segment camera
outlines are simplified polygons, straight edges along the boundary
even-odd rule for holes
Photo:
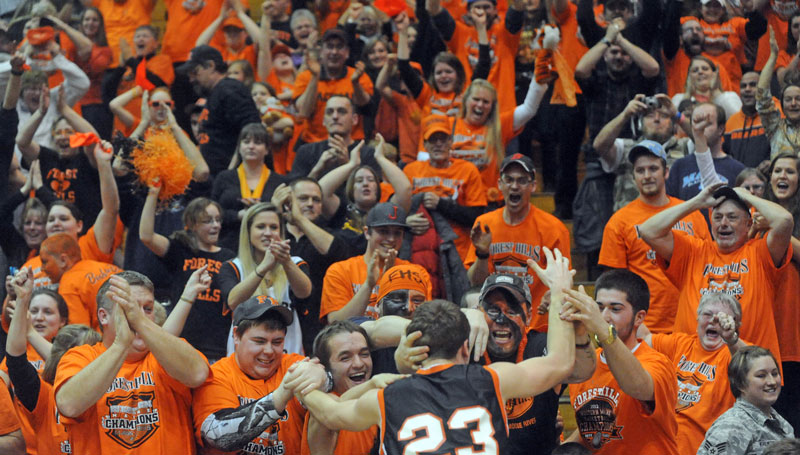
[[[648,96],[643,99],[643,103],[647,106],[647,108],[651,110],[660,108],[661,104],[659,100],[654,96]]]

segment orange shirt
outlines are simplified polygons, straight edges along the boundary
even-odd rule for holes
[[[20,424],[16,412],[6,384],[1,378],[0,380],[0,435],[5,435],[20,429]]]
[[[327,139],[328,134],[323,124],[324,111],[327,100],[335,95],[343,95],[352,98],[354,91],[351,77],[356,69],[348,67],[345,75],[342,79],[328,80],[319,80],[317,86],[316,104],[311,117],[307,119],[306,128],[301,137],[305,143],[317,142]],[[311,78],[311,73],[307,70],[300,73],[296,78],[292,96],[295,101],[305,92]],[[372,97],[373,91],[373,83],[365,72],[359,79],[360,86]],[[364,138],[362,122],[358,122],[351,135],[354,140],[359,140]]]
[[[115,265],[86,259],[79,261],[69,270],[63,274],[59,283],[58,293],[63,297],[67,304],[69,311],[69,323],[87,325],[99,331],[100,327],[96,312],[97,312],[96,298],[99,289],[109,276],[123,271]]]
[[[211,42],[211,46],[219,50],[222,55],[224,61],[229,64],[237,60],[247,60],[251,65],[254,71],[257,71],[257,52],[254,45],[247,45],[240,50],[236,51],[223,44],[222,45]]]
[[[175,78],[172,60],[167,56],[163,54],[157,54],[147,61],[146,66],[147,70],[160,78],[167,86],[171,85]],[[133,132],[140,121],[141,113],[141,97],[135,97],[129,103],[125,105],[125,109],[134,117],[134,123],[130,128],[126,128],[122,122],[115,118],[115,129],[123,131],[127,137]],[[129,69],[127,73],[122,80],[119,86],[117,93],[122,94],[136,86],[134,80],[126,80],[128,76],[132,76]]]
[[[653,379],[654,391],[654,408],[651,413],[642,402],[624,394],[599,349],[596,371],[590,379],[582,383],[569,385],[569,396],[576,415],[577,429],[585,446],[592,447],[593,442],[600,442],[602,447],[592,453],[601,454],[674,455],[678,454],[676,443],[677,425],[674,410],[674,405],[677,393],[674,368],[666,357],[642,342],[632,351],[636,358]]]
[[[650,306],[645,319],[646,326],[654,333],[671,333],[675,321],[676,305],[680,291],[664,276],[663,272],[657,265],[655,252],[641,238],[638,233],[639,225],[657,213],[684,202],[669,196],[669,204],[659,207],[648,205],[638,198],[628,204],[614,214],[606,224],[598,263],[604,266],[631,270],[645,280],[650,291]],[[678,232],[704,239],[711,239],[705,219],[700,212],[693,212],[673,226],[673,232]]]
[[[328,13],[320,18],[319,29],[320,37],[327,30],[336,27],[338,21],[341,16],[348,7],[351,1],[347,0],[326,0]]]
[[[741,337],[757,345],[770,349],[780,364],[780,353],[773,316],[773,305],[777,278],[790,261],[786,256],[781,267],[776,267],[773,263],[765,238],[753,239],[737,250],[728,254],[720,253],[715,242],[682,235],[675,235],[672,257],[668,266],[659,256],[659,265],[665,269],[665,274],[680,291],[674,331],[692,334],[696,331],[697,309],[701,295],[708,292],[724,292],[738,299],[742,308],[742,324],[739,332]],[[787,256],[791,256],[791,245],[787,250]]]
[[[703,29],[705,40],[705,46],[723,45],[728,42],[731,48],[715,56],[716,61],[724,66],[730,78],[732,83],[738,85],[742,77],[741,62],[744,62],[743,36],[746,40],[745,27],[747,19],[740,17],[733,17],[729,20],[719,24],[707,22],[701,18],[696,18],[692,17],[693,20],[697,20]]]
[[[105,253],[100,250],[94,232],[94,227],[91,227],[86,234],[78,238],[78,243],[81,251],[81,255],[83,259],[93,260],[110,264],[113,260],[114,253],[113,249],[110,253]],[[41,268],[42,265],[40,256],[37,255],[24,263],[23,267],[31,267],[34,275],[34,286],[38,287],[52,284],[50,279]],[[115,233],[114,250],[121,243],[122,235],[124,228],[118,220],[117,227],[117,232]]]
[[[443,198],[451,199],[461,206],[483,206],[487,204],[486,195],[480,175],[475,165],[460,159],[451,158],[449,167],[443,168],[436,168],[430,165],[430,161],[414,161],[405,166],[403,170],[411,183],[413,194],[425,192],[432,192]],[[458,236],[454,242],[460,257],[464,260],[471,244],[469,227],[455,223],[451,223],[452,228]]]
[[[505,273],[520,276],[529,285],[532,299],[532,308],[537,308],[542,297],[548,289],[527,265],[527,259],[532,259],[542,267],[547,266],[542,247],[546,246],[552,250],[558,248],[566,258],[570,258],[571,254],[569,233],[565,225],[556,217],[530,205],[530,212],[521,224],[510,226],[503,220],[503,208],[478,216],[474,225],[488,226],[492,234],[489,262],[489,273]],[[547,327],[547,314],[539,315],[534,313],[528,327],[539,332],[545,332]],[[477,259],[474,246],[471,245],[464,265],[470,267]]]
[[[560,31],[561,39],[558,45],[558,49],[569,65],[570,69],[574,70],[577,64],[583,56],[588,50],[578,30],[577,13],[577,4],[572,2],[567,2],[567,6],[563,12],[559,15],[553,8],[552,13],[556,20]]]
[[[513,64],[520,41],[520,34],[511,34],[505,27],[504,21],[498,20],[487,30],[490,49],[491,69],[487,79],[497,90],[499,108],[502,110],[509,109],[516,106],[515,90],[509,89],[515,85],[515,69]],[[457,20],[455,24],[455,29],[447,44],[448,50],[457,56],[464,66],[467,81],[471,80],[474,67],[478,61],[479,49],[477,29]]]
[[[772,9],[769,4],[760,11],[767,20],[768,24],[774,31],[775,36],[779,49],[786,50],[788,43],[788,23],[782,19]],[[770,54],[769,37],[769,33],[765,32],[760,38],[758,42],[758,49],[755,64],[755,71],[761,71],[766,63]],[[776,63],[776,67],[786,66],[781,64],[780,60]]]
[[[201,431],[202,424],[209,415],[224,409],[232,409],[257,400],[277,389],[290,366],[304,358],[302,355],[283,353],[278,370],[268,379],[251,379],[239,368],[234,353],[216,362],[211,368],[211,375],[206,383],[194,390],[192,409],[196,439],[199,445],[203,446]],[[240,451],[234,452],[244,454],[300,454],[303,423],[307,411],[299,403],[296,398],[292,398],[286,406],[287,417],[277,421]],[[203,450],[203,454],[219,454],[226,453],[207,447]]]
[[[665,60],[664,65],[664,71],[666,75],[667,89],[668,95],[671,97],[679,93],[684,93],[687,75],[691,59],[681,47],[672,60]],[[719,74],[722,91],[730,91],[739,92],[738,84],[734,84],[724,66],[720,64],[716,57],[706,53],[701,54],[714,61],[719,69]]]
[[[35,368],[38,373],[42,373],[44,366],[45,360],[41,356],[29,342],[26,348],[26,357],[31,365]],[[0,362],[0,369],[7,374],[8,373],[7,362],[6,356]]]
[[[800,313],[800,273],[797,262],[792,261],[790,265],[781,270],[776,281],[774,307],[775,325],[780,347],[781,358],[785,361],[800,362]]]
[[[14,404],[19,420],[23,437],[25,441],[27,453],[29,455],[56,453],[58,452],[48,452],[43,449],[38,436],[38,432],[29,418],[29,413],[23,404],[15,397],[12,400]],[[29,362],[36,370],[40,374],[43,370],[45,361],[33,347],[29,342],[26,349],[26,356]],[[8,375],[7,357],[0,362],[0,369]],[[42,396],[40,391],[39,401],[42,402]]]
[[[336,445],[334,451],[334,455],[369,455],[372,448],[375,442],[378,431],[378,426],[374,425],[368,429],[360,432],[354,432],[343,430],[337,432],[336,440]],[[310,414],[306,414],[302,434],[302,440],[301,455],[312,455],[308,443],[308,429]]]
[[[92,0],[92,5],[98,8],[103,16],[108,44],[114,54],[111,63],[111,67],[118,66],[120,54],[119,41],[123,37],[133,48],[133,37],[136,29],[140,26],[150,24],[152,12],[156,2],[151,0],[131,0],[120,2],[113,0]]]
[[[653,348],[668,357],[677,372],[678,389],[675,410],[678,427],[677,440],[679,454],[696,453],[705,436],[706,431],[719,416],[733,406],[735,399],[731,392],[728,377],[728,365],[732,357],[729,348],[724,344],[714,351],[708,351],[703,348],[696,334],[672,333],[674,334],[654,334],[652,338]]]
[[[453,132],[453,149],[451,153],[453,157],[470,161],[478,167],[485,188],[487,192],[487,201],[494,202],[503,199],[498,187],[498,181],[500,176],[498,156],[502,159],[506,145],[519,131],[514,132],[513,125],[513,109],[500,113],[500,136],[502,143],[497,145],[498,150],[490,154],[487,150],[488,125],[474,126],[467,123],[463,118],[457,117]]]
[[[123,364],[109,388],[98,402],[76,418],[61,417],[62,423],[66,426],[74,454],[195,454],[195,445],[192,434],[191,405],[191,392],[189,388],[170,376],[163,368],[152,353],[148,353],[142,360]],[[82,345],[68,351],[61,359],[54,383],[56,396],[61,386],[107,350],[101,342],[94,345]]]
[[[29,411],[19,403],[18,408],[21,413],[21,418],[28,422],[36,443],[37,453],[44,455],[73,454],[66,429],[62,423],[56,406],[53,386],[41,379],[37,403],[33,411]]]
[[[367,264],[365,255],[360,255],[332,264],[328,269],[324,277],[320,308],[320,318],[324,321],[329,313],[343,309],[360,289],[367,277]],[[371,293],[369,304],[365,311],[365,315],[378,319],[377,297],[380,287],[376,284]],[[405,265],[411,263],[397,257],[393,265]]]
[[[187,9],[185,0],[165,0],[166,11],[168,18],[165,31],[162,39],[161,52],[169,57],[173,62],[183,62],[188,60],[190,52],[199,36],[218,16],[223,0],[204,0],[204,5],[199,11],[193,12]]]
[[[456,94],[455,92],[447,93],[442,93],[437,91],[426,82],[423,82],[423,87],[415,101],[422,110],[422,118],[431,115],[438,115],[453,118],[457,117],[462,103],[462,94]]]

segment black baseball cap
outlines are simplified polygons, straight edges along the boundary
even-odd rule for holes
[[[271,297],[262,295],[252,297],[237,306],[234,311],[233,320],[233,326],[235,327],[245,320],[256,320],[262,317],[269,312],[274,312],[279,315],[287,327],[293,323],[293,314],[291,310]]]
[[[376,205],[367,213],[366,224],[369,227],[388,226],[399,226],[407,229],[406,218],[406,211],[401,207],[396,204],[389,202],[384,202]]]
[[[321,39],[322,42],[325,42],[331,39],[340,39],[343,43],[349,47],[349,43],[347,33],[342,29],[337,27],[333,27],[325,31]]]
[[[528,157],[520,153],[516,153],[505,157],[501,164],[500,169],[501,173],[510,165],[515,163],[521,165],[525,171],[532,175],[535,175],[535,170],[533,161]]]
[[[480,297],[480,301],[483,302],[488,293],[496,289],[502,290],[515,299],[516,303],[520,305],[524,303],[531,305],[532,298],[529,287],[520,276],[509,274],[491,274],[485,281],[481,289]]]
[[[746,212],[747,212],[749,217],[750,211],[748,204],[736,193],[734,189],[728,186],[724,186],[714,191],[713,196],[715,198],[719,198],[721,197],[725,199],[714,207],[714,209],[720,206],[724,201],[730,200]]]
[[[178,72],[187,74],[193,70],[196,66],[204,64],[209,60],[214,62],[217,68],[221,68],[225,66],[224,60],[220,52],[216,49],[208,45],[200,45],[192,49],[190,55],[190,59],[180,66],[178,68]]]

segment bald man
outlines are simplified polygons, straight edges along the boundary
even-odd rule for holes
[[[56,234],[47,238],[42,244],[40,250],[43,271],[53,282],[59,284],[58,292],[65,300],[69,310],[69,324],[83,324],[99,331],[99,324],[96,314],[96,296],[99,288],[109,276],[122,271],[112,264],[81,258],[81,251],[77,240],[68,234]]]

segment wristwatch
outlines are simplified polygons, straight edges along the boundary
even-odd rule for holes
[[[617,338],[617,331],[613,324],[609,324],[608,336],[605,340],[600,340],[597,334],[593,334],[593,338],[596,344],[601,347],[607,346],[613,343]]]
[[[610,46],[610,41],[607,37],[603,37],[600,41],[600,43],[607,45],[605,46]]]

